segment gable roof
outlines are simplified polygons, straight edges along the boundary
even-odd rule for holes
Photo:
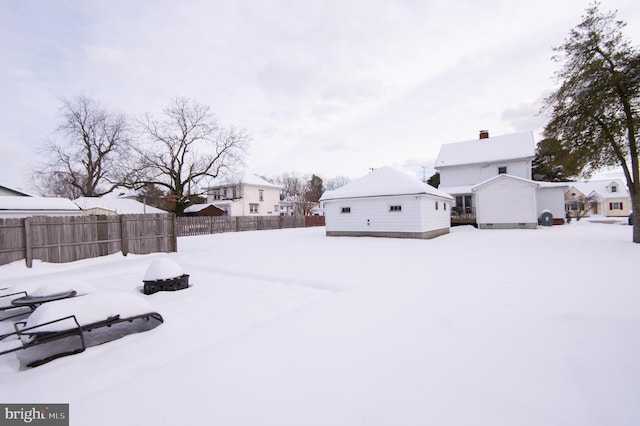
[[[214,207],[215,209],[222,210],[213,203],[205,203],[201,204],[195,204],[191,205],[184,209],[184,213],[194,213],[199,212],[209,207]]]
[[[80,211],[80,208],[70,200],[65,198],[30,196],[2,196],[0,199],[0,210],[37,211]]]
[[[73,201],[84,210],[95,208],[99,208],[112,211],[118,214],[138,214],[167,213],[166,211],[147,205],[132,199],[124,198],[85,197],[79,197]]]
[[[267,188],[274,188],[279,190],[283,188],[278,185],[271,183],[260,177],[246,170],[239,172],[232,175],[226,179],[222,179],[218,184],[210,186],[208,189],[224,187],[239,184],[255,186]]]
[[[514,160],[531,159],[535,157],[535,144],[532,132],[523,132],[486,138],[447,144],[442,145],[434,167],[436,168],[483,163],[492,162],[503,162]]]
[[[416,194],[427,194],[447,199],[454,199],[450,195],[419,180],[415,177],[392,167],[386,166],[377,169],[368,174],[345,185],[333,191],[326,191],[319,200],[324,201],[336,199],[357,198]]]
[[[4,185],[0,185],[0,193],[4,191],[9,193],[13,196],[34,196],[34,194],[26,192],[22,189],[14,188]]]
[[[473,193],[480,189],[487,186],[491,185],[491,184],[501,180],[511,180],[531,186],[536,187],[540,187],[539,182],[507,174],[499,174],[488,179],[475,185],[471,189]]]
[[[630,197],[626,186],[621,179],[610,179],[606,180],[586,181],[568,182],[569,185],[588,197],[592,193],[596,193],[601,199],[618,198],[623,198]],[[617,192],[612,192],[608,189],[613,182],[617,188]]]

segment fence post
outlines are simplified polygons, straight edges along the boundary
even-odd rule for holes
[[[32,248],[32,235],[30,223],[30,218],[25,218],[23,224],[24,222],[24,236],[25,258],[26,267],[31,268],[32,266],[33,257]]]
[[[240,217],[238,216],[236,216],[235,220],[236,232],[240,230],[239,225],[239,221]]]
[[[172,237],[173,241],[173,252],[177,252],[178,250],[177,245],[178,229],[177,216],[174,214],[172,215],[173,233]]]
[[[121,241],[121,249],[123,256],[127,256],[128,252],[128,239],[126,228],[126,224],[125,220],[124,215],[120,215],[120,219]]]

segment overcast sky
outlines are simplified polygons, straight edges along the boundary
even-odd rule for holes
[[[546,118],[538,115],[541,100],[556,86],[552,75],[560,66],[552,61],[552,47],[560,45],[580,19],[590,2],[573,0],[479,0],[291,1],[103,0],[0,0],[0,157],[0,185],[29,188],[30,163],[37,158],[37,146],[54,135],[59,122],[60,98],[86,94],[111,108],[136,116],[146,112],[158,115],[174,96],[185,96],[210,106],[221,125],[245,128],[254,138],[246,158],[247,168],[259,175],[274,176],[283,172],[314,173],[326,178],[337,176],[360,177],[371,167],[394,165],[421,175],[424,167],[429,175],[441,144],[477,138],[479,129],[488,129],[492,135],[533,130],[537,142]],[[640,44],[640,3],[636,0],[602,0],[601,11],[618,10],[618,17],[628,23],[625,33],[635,45]]]

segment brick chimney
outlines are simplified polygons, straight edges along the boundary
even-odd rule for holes
[[[487,130],[480,130],[479,133],[479,139],[485,139],[489,138],[489,131]]]

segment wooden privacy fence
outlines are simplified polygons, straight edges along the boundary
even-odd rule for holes
[[[22,219],[0,219],[0,266],[24,258],[28,268],[32,266],[33,259],[39,259],[45,262],[62,263],[111,254],[121,251],[125,256],[129,253],[142,254],[157,252],[177,252],[177,228],[175,218],[172,214],[148,214],[144,215],[49,217],[41,216]]]
[[[310,226],[325,226],[324,216],[272,216],[230,217],[226,216],[214,217],[176,217],[172,214],[147,214],[143,215],[47,217],[41,216],[22,219],[0,219],[0,266],[23,258],[30,268],[34,259],[52,263],[63,263],[121,252],[124,256],[129,253],[142,254],[157,252],[177,252],[177,236],[201,235],[225,232],[290,228]]]
[[[241,216],[237,217],[227,216],[194,216],[190,217],[177,217],[178,236],[190,236],[229,232],[291,228],[315,226],[325,226],[324,216]]]

